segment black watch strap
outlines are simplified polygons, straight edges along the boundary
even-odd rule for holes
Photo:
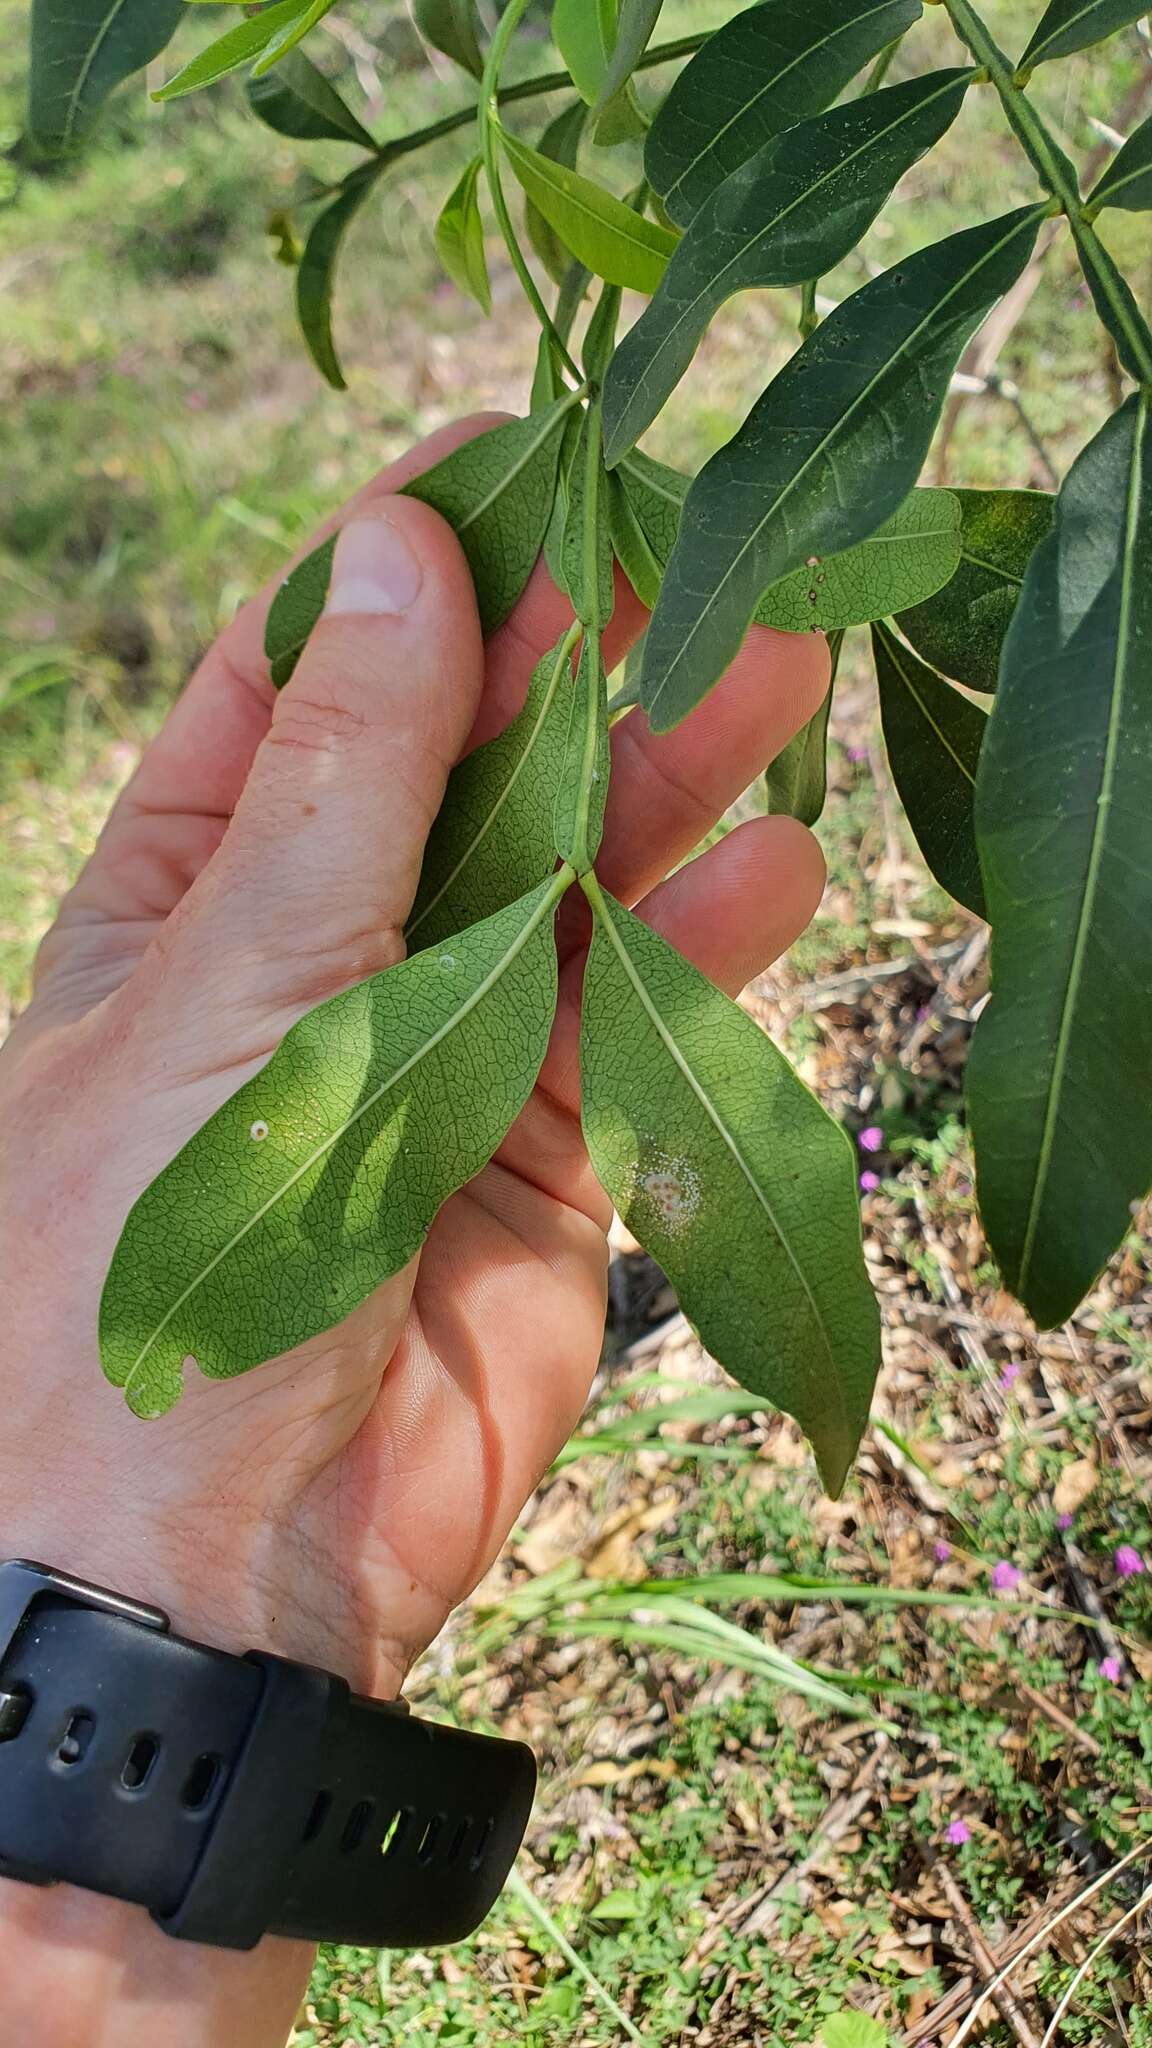
[[[524,1745],[422,1721],[397,1704],[356,1697],[338,1676],[257,1652],[235,1656],[174,1636],[164,1614],[38,1565],[17,1561],[0,1565],[0,1875],[40,1883],[64,1881],[146,1906],[167,1933],[219,1946],[249,1949],[266,1933],[371,1946],[421,1946],[460,1939],[479,1924],[499,1893],[524,1834],[535,1786],[535,1760]]]

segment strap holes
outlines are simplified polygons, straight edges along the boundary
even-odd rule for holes
[[[318,1790],[315,1796],[305,1824],[301,1839],[303,1843],[311,1842],[319,1836],[332,1806],[332,1794],[326,1790]]]
[[[360,1846],[375,1808],[375,1802],[371,1800],[362,1800],[353,1806],[347,1817],[340,1841],[340,1851],[344,1854],[351,1853]]]
[[[75,1709],[70,1714],[56,1752],[56,1760],[67,1766],[74,1765],[82,1759],[88,1747],[95,1729],[95,1717],[85,1709]]]
[[[141,1733],[135,1737],[121,1772],[121,1782],[127,1790],[138,1791],[143,1789],[151,1773],[160,1752],[160,1742],[153,1734]]]
[[[434,1814],[427,1820],[416,1848],[417,1860],[423,1863],[431,1862],[435,1854],[436,1844],[446,1819],[443,1814]]]
[[[479,1868],[483,1860],[495,1829],[495,1819],[490,1815],[483,1823],[480,1833],[469,1860],[469,1866],[473,1871]]]
[[[449,1863],[455,1862],[460,1854],[473,1823],[472,1816],[464,1816],[458,1823],[447,1850],[445,1860]]]
[[[181,1803],[188,1810],[201,1810],[207,1805],[217,1785],[221,1767],[220,1756],[205,1752],[196,1758],[190,1769],[181,1793]]]
[[[398,1855],[411,1815],[409,1809],[399,1809],[392,1816],[384,1833],[380,1846],[381,1855],[385,1857]]]

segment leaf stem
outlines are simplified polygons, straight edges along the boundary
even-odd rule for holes
[[[1125,343],[1128,361],[1143,383],[1152,383],[1152,332],[1132,299],[1085,210],[1074,168],[1023,89],[1012,65],[969,0],[943,0],[956,32],[979,64],[983,65],[1002,103],[1006,117],[1040,179],[1069,220],[1081,266],[1098,305],[1109,308],[1114,336]]]

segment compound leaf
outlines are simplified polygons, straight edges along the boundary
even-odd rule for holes
[[[228,1378],[278,1356],[338,1322],[416,1253],[442,1203],[486,1164],[531,1092],[547,1045],[556,1000],[556,960],[552,924],[558,883],[550,881],[439,949],[422,953],[320,1005],[291,1028],[270,1062],[209,1120],[137,1201],[128,1218],[105,1285],[99,1317],[103,1368],[138,1415],[159,1415],[176,1403],[190,1359],[210,1378]]]
[[[1141,123],[1114,157],[1091,194],[1087,205],[1093,210],[1107,205],[1137,212],[1152,208],[1152,115]]]
[[[249,79],[246,89],[249,102],[257,116],[274,131],[295,139],[312,140],[327,139],[353,143],[370,150],[377,148],[372,136],[351,111],[324,74],[302,50],[295,49],[285,54],[274,70],[265,77]]]
[[[573,629],[535,666],[523,709],[506,730],[465,757],[450,776],[443,802],[427,844],[419,886],[406,934],[409,943],[428,948],[485,918],[548,876],[556,863],[553,812],[566,750],[572,692],[571,654],[577,632]]]
[[[959,511],[959,564],[953,577],[930,599],[905,610],[906,599],[891,606],[905,636],[931,666],[966,686],[987,691],[995,690],[1001,651],[1032,551],[1051,528],[1053,501],[1051,494],[1024,490],[963,490],[953,492]]]
[[[491,299],[478,190],[482,164],[478,156],[470,162],[447,199],[436,222],[435,241],[442,264],[449,277],[464,294],[474,299],[485,313],[491,312]]]
[[[30,24],[27,132],[34,156],[47,158],[65,155],[82,140],[111,91],[130,75],[144,67],[164,49],[186,11],[182,0],[32,0]]]
[[[561,439],[566,420],[577,401],[573,394],[527,416],[475,437],[405,486],[405,492],[429,504],[451,523],[466,553],[473,576],[482,626],[489,633],[504,621],[518,599],[539,554],[554,497]]]
[[[198,53],[153,95],[156,100],[166,101],[207,86],[253,59],[258,58],[280,33],[294,27],[309,10],[309,0],[273,0],[273,4],[236,24]]]
[[[264,648],[274,686],[281,689],[289,680],[306,643],[323,610],[327,595],[337,534],[333,533],[290,571],[275,593],[266,618]]]
[[[627,1225],[667,1274],[707,1348],[741,1384],[793,1415],[812,1440],[825,1482],[833,1492],[842,1485],[865,1423],[879,1355],[879,1319],[863,1262],[854,1162],[849,1141],[755,1024],[654,932],[592,883],[593,938],[585,972],[581,1034],[581,1074],[584,1132],[595,1170]]]
[[[483,58],[480,46],[477,14],[474,0],[412,0],[412,15],[418,30],[429,44],[479,79],[483,70]]]
[[[974,826],[976,775],[988,715],[919,661],[883,624],[875,624],[872,635],[885,744],[894,781],[916,841],[934,878],[959,902],[982,918],[986,912]]]
[[[959,112],[973,72],[962,69],[930,73],[865,97],[794,126],[759,149],[721,183],[694,216],[647,308],[619,346],[604,384],[605,460],[613,464],[652,422],[690,364],[705,329],[722,304],[739,290],[795,285],[833,268],[853,249],[903,174],[941,137]]]
[[[336,266],[343,238],[383,168],[382,159],[357,169],[345,180],[338,197],[315,218],[306,239],[296,277],[296,311],[299,325],[312,360],[329,384],[339,390],[347,387],[332,335],[332,304]]]
[[[639,214],[581,174],[542,155],[502,128],[501,138],[513,170],[531,202],[557,233],[567,250],[596,275],[611,283],[649,294],[656,289],[677,239],[671,232]]]
[[[645,174],[673,220],[685,226],[720,183],[762,145],[800,121],[827,108],[875,53],[910,27],[921,13],[920,0],[800,0],[760,0],[716,32],[682,71],[657,114],[646,143]]]
[[[1031,71],[1038,64],[1067,56],[1102,40],[1135,21],[1147,12],[1147,6],[1136,0],[1051,0],[1017,66],[1018,72]]]
[[[1043,209],[1032,206],[948,238],[913,255],[841,303],[769,385],[737,435],[700,472],[688,493],[676,542],[646,640],[643,700],[655,730],[666,730],[690,711],[728,666],[765,589],[815,556],[839,553],[876,531],[904,500],[920,471],[960,348],[1022,268],[1035,241]]]
[[[1152,870],[1148,857],[1148,821],[1152,813],[1152,404],[1147,393],[1131,396],[1078,457],[1057,496],[1054,528],[1033,555],[1007,639],[977,787],[976,824],[994,940],[991,1001],[978,1023],[967,1075],[982,1215],[1006,1281],[1042,1326],[1058,1325],[1071,1314],[1129,1225],[1131,1208],[1152,1181],[1152,1003]]]

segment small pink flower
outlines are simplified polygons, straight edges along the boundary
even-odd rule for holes
[[[865,1128],[860,1132],[858,1140],[859,1146],[866,1152],[875,1153],[883,1149],[884,1137],[882,1128],[874,1124]]]
[[[849,744],[846,749],[847,756],[850,761],[857,763],[867,758],[867,748],[856,744]]]
[[[859,1175],[859,1185],[862,1191],[869,1192],[876,1190],[880,1185],[880,1176],[872,1170],[866,1170]]]
[[[1020,1570],[1006,1560],[999,1560],[990,1573],[990,1586],[994,1592],[1014,1592],[1019,1585],[1023,1576]]]
[[[963,1819],[957,1818],[950,1822],[945,1833],[945,1839],[950,1845],[961,1846],[967,1843],[971,1838],[971,1829]]]
[[[1068,1530],[1073,1526],[1074,1516],[1070,1513],[1065,1512],[1060,1514],[1056,1518],[1055,1525],[1056,1529],[1063,1532]]]
[[[999,1385],[1004,1391],[1011,1388],[1020,1375],[1021,1367],[1017,1362],[1008,1362],[1002,1366],[999,1375]]]
[[[933,1554],[936,1562],[943,1563],[949,1560],[951,1556],[951,1547],[948,1542],[941,1540],[934,1544]]]
[[[1100,1677],[1113,1684],[1120,1683],[1122,1676],[1122,1667],[1118,1657],[1110,1655],[1103,1658],[1098,1663],[1097,1670]]]
[[[1143,1573],[1146,1568],[1144,1561],[1139,1552],[1132,1545],[1124,1544],[1116,1549],[1113,1560],[1116,1573],[1122,1578],[1134,1577]]]

